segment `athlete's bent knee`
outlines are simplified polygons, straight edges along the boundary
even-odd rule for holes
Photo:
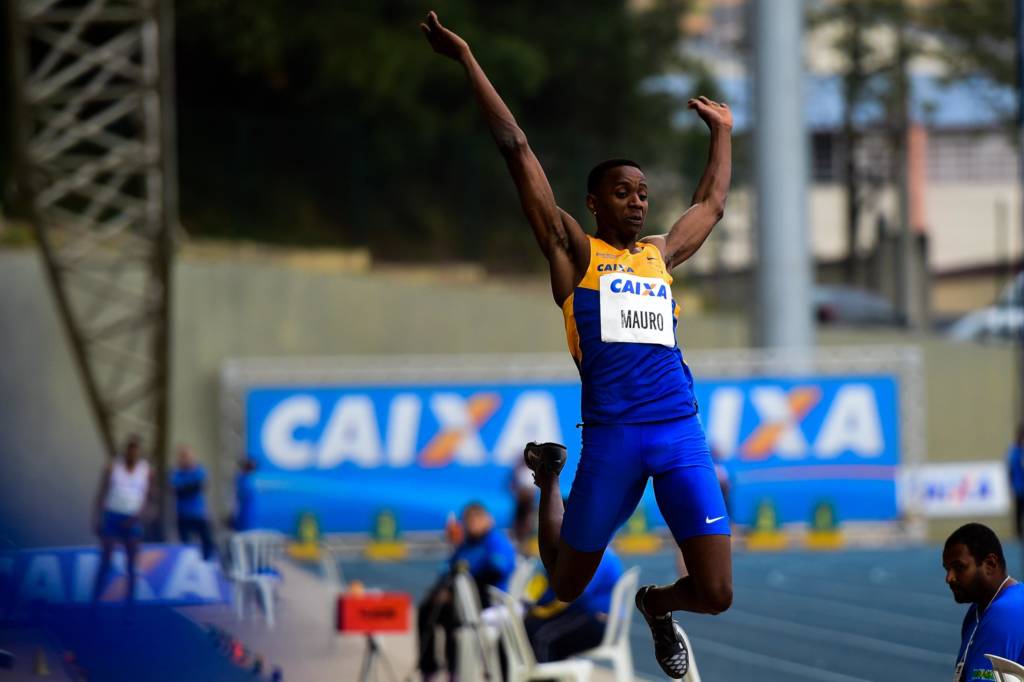
[[[733,598],[733,590],[730,582],[718,582],[710,585],[705,593],[704,605],[707,612],[713,615],[719,614],[729,609],[732,604]]]
[[[574,601],[580,596],[586,587],[586,583],[581,583],[577,578],[557,576],[552,578],[551,586],[556,598],[560,601],[567,603]]]

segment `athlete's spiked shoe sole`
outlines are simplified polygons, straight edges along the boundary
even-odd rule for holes
[[[543,443],[530,442],[524,448],[524,459],[527,467],[536,473],[547,472],[556,475],[560,474],[567,460],[567,452],[565,446],[558,443],[549,442]]]
[[[672,618],[670,613],[660,617],[650,616],[642,604],[646,593],[655,586],[648,585],[640,588],[636,594],[635,599],[636,606],[644,618],[651,630],[654,642],[656,660],[665,674],[674,679],[680,679],[686,675],[689,665],[689,655],[681,627]]]

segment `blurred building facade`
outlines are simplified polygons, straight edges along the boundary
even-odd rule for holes
[[[893,253],[902,226],[896,153],[906,154],[909,229],[918,237],[931,287],[931,307],[937,316],[954,314],[989,304],[1021,263],[1023,248],[1018,155],[1014,133],[1004,121],[1015,105],[1014,93],[975,82],[944,83],[945,67],[936,60],[918,56],[909,60],[908,130],[899,153],[894,147],[892,131],[876,116],[858,124],[855,164],[860,174],[861,197],[856,243],[854,277],[847,272],[847,146],[844,142],[844,101],[842,77],[847,58],[836,48],[838,26],[835,21],[809,22],[805,43],[805,113],[810,136],[811,191],[808,200],[810,239],[820,282],[846,282],[892,296],[891,270],[898,256]],[[752,127],[749,73],[747,69],[749,0],[698,0],[683,25],[684,49],[707,64],[725,99],[734,107],[738,135],[742,136]],[[755,256],[753,234],[755,216],[747,182],[738,182],[725,219],[693,261],[696,271],[719,280],[730,280],[747,271]],[[884,52],[893,40],[892,35],[874,28],[869,38]],[[684,76],[666,87],[684,93],[692,83]],[[811,12],[835,3],[809,2]],[[742,301],[742,286],[734,281],[735,295]],[[737,167],[736,176],[742,178],[746,170]]]

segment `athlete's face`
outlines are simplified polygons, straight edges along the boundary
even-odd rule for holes
[[[632,166],[618,166],[607,171],[603,177],[596,194],[588,194],[588,206],[595,216],[599,227],[612,230],[616,233],[635,238],[642,230],[648,209],[648,189],[645,175],[641,170]]]
[[[988,591],[988,587],[998,567],[994,554],[987,557],[979,564],[971,554],[965,545],[958,543],[945,548],[942,555],[943,567],[946,572],[946,583],[950,588],[957,603],[978,603]]]

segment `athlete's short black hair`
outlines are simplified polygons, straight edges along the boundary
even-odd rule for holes
[[[589,172],[587,180],[587,190],[589,194],[595,194],[602,179],[607,171],[617,167],[626,166],[630,166],[642,170],[641,166],[636,162],[628,159],[620,158],[614,158],[602,162],[598,164]]]
[[[946,541],[944,548],[947,549],[957,544],[963,544],[966,548],[979,566],[989,554],[994,554],[1000,567],[1005,570],[1006,564],[1001,544],[996,534],[988,527],[979,523],[968,523],[955,530]]]
[[[482,512],[486,513],[487,510],[483,503],[477,500],[472,500],[466,504],[463,508],[462,513],[464,515],[471,512]]]

